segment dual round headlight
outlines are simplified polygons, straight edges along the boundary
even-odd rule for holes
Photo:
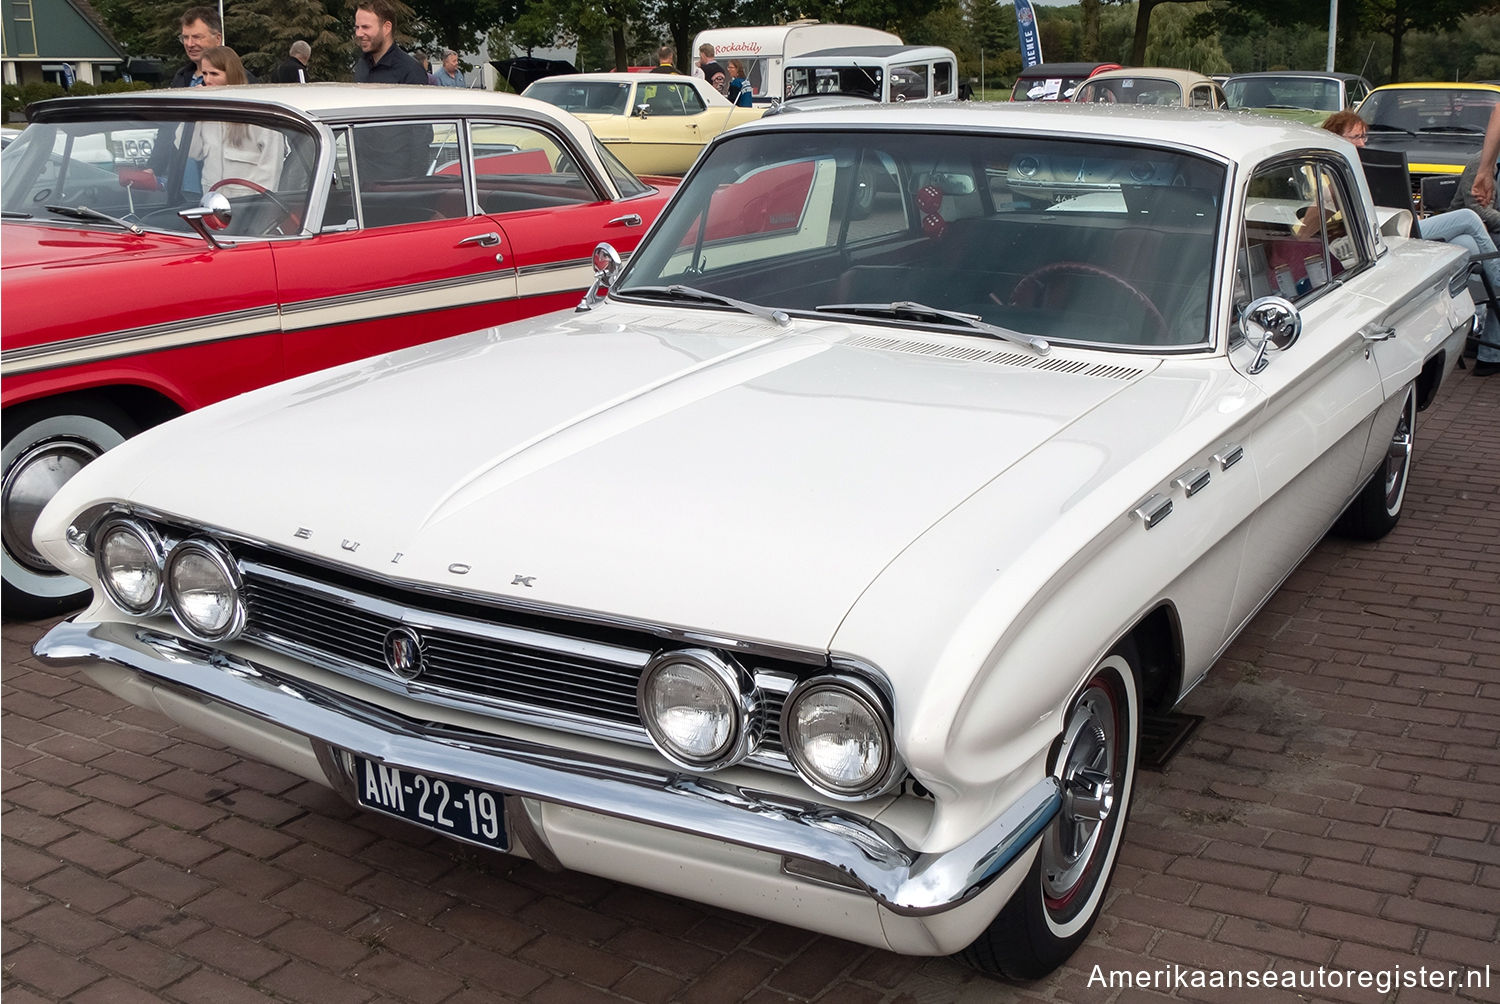
[[[221,641],[236,635],[244,626],[245,613],[241,580],[232,557],[217,543],[198,537],[177,543],[168,552],[155,530],[135,520],[120,518],[108,521],[96,536],[95,557],[97,574],[108,597],[124,611],[139,616],[150,616],[169,607],[178,623],[193,636],[206,641]]]
[[[761,734],[757,692],[743,671],[710,650],[687,649],[659,653],[649,662],[641,679],[637,697],[639,714],[657,748],[674,763],[695,770],[715,770],[738,762],[754,750]]]
[[[783,743],[788,757],[807,783],[827,796],[838,799],[868,798],[886,792],[899,777],[890,719],[880,695],[867,681],[846,675],[813,678],[798,685],[788,697],[782,716]]]
[[[764,724],[763,701],[749,673],[712,651],[700,648],[660,652],[646,665],[637,694],[640,717],[658,750],[672,762],[695,771],[713,771],[738,763],[758,749]],[[833,675],[806,680],[791,691],[781,712],[782,744],[791,763],[808,784],[825,795],[842,801],[868,798],[888,791],[899,775],[887,705],[873,685],[853,676]]]

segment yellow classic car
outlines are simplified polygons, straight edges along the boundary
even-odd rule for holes
[[[680,175],[686,172],[707,142],[729,128],[761,117],[765,107],[735,107],[704,79],[674,74],[603,72],[548,77],[531,84],[523,94],[563,108],[587,123],[601,142],[637,175]]]

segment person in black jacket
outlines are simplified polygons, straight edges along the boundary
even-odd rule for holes
[[[310,79],[307,74],[307,64],[311,54],[310,46],[306,41],[298,40],[290,45],[288,58],[276,67],[270,78],[272,83],[306,83]]]
[[[356,10],[354,35],[362,54],[355,62],[354,73],[355,82],[422,84],[429,83],[427,74],[413,57],[395,44],[394,8],[388,0],[361,0]]]
[[[202,80],[199,65],[202,55],[206,50],[223,44],[222,24],[216,9],[206,6],[195,6],[185,10],[180,19],[180,40],[183,45],[188,62],[176,71],[169,86],[176,88],[202,85]]]
[[[662,45],[658,51],[658,65],[650,72],[662,74],[675,74],[679,72],[675,66],[675,48],[670,45]]]

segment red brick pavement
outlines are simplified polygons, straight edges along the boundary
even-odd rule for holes
[[[74,672],[43,668],[28,652],[44,625],[7,624],[3,637],[3,988],[5,1004],[64,999],[82,1002],[275,1000],[315,1002],[624,1001],[906,1001],[1387,1000],[1378,990],[1333,986],[1274,993],[1158,985],[1153,993],[1100,985],[1108,970],[1129,970],[1157,980],[1220,969],[1397,974],[1491,966],[1489,985],[1457,991],[1456,999],[1500,1002],[1500,383],[1460,373],[1419,424],[1418,462],[1401,526],[1378,546],[1323,542],[1184,705],[1207,720],[1164,774],[1143,774],[1111,897],[1097,931],[1067,967],[1037,984],[1015,988],[976,977],[952,961],[904,958],[576,874],[548,874],[529,862],[479,852],[349,808],[327,790],[254,763],[100,692]],[[1397,1001],[1455,1000],[1454,990],[1400,988]]]

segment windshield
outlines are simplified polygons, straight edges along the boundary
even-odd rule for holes
[[[93,228],[126,225],[188,233],[189,228],[177,211],[197,205],[206,192],[222,192],[230,201],[234,216],[224,232],[229,236],[296,232],[300,220],[305,219],[317,149],[315,137],[287,125],[176,117],[159,119],[123,119],[31,124],[4,150],[0,200],[7,217],[67,221]]]
[[[1337,80],[1309,77],[1252,77],[1248,78],[1231,78],[1223,85],[1228,106],[1236,108],[1296,108],[1332,112],[1341,110],[1344,106]]]
[[[630,83],[610,80],[573,81],[561,76],[536,82],[525,91],[525,96],[546,102],[573,113],[587,113],[621,115],[627,114],[631,87]]]
[[[1082,103],[1092,102],[1180,106],[1184,104],[1181,86],[1176,81],[1160,78],[1122,77],[1118,78],[1090,79],[1080,85],[1073,100]]]
[[[682,287],[775,310],[879,317],[870,305],[922,304],[930,321],[941,310],[1040,338],[1121,346],[1200,345],[1206,342],[1210,292],[1225,177],[1224,167],[1186,154],[1124,143],[1014,136],[898,131],[807,131],[787,129],[730,136],[711,148],[611,291],[618,297],[656,296],[669,287]],[[892,321],[913,322],[908,309],[890,311]]]
[[[1492,108],[1500,101],[1500,92],[1479,89],[1435,88],[1395,88],[1373,92],[1360,106],[1359,113],[1370,125],[1372,130],[1401,130],[1411,132],[1452,132],[1484,135]]]

